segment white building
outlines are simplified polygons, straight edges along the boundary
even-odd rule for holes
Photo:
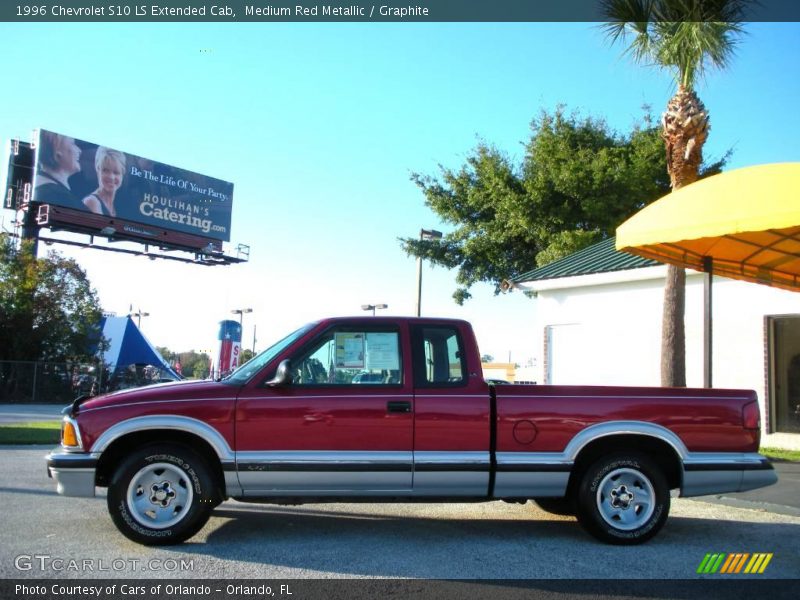
[[[538,381],[545,384],[660,385],[660,347],[665,265],[614,250],[614,239],[609,239],[556,262],[515,278],[516,286],[535,293],[536,330],[540,337],[533,342],[540,351]],[[713,387],[718,388],[743,388],[756,390],[762,403],[762,426],[766,435],[763,445],[800,448],[800,294],[762,285],[715,277],[713,288]],[[687,386],[703,387],[703,275],[688,270],[685,313]]]

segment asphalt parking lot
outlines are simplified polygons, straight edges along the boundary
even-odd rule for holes
[[[695,579],[697,567],[708,552],[769,552],[775,555],[761,578],[797,578],[800,572],[797,538],[800,533],[800,517],[771,511],[752,503],[747,508],[674,498],[670,519],[658,538],[640,547],[614,547],[601,544],[586,535],[572,518],[549,515],[530,504],[520,505],[497,502],[473,504],[322,504],[285,507],[227,502],[217,508],[207,526],[189,542],[175,547],[148,548],[134,544],[118,534],[107,513],[104,496],[89,499],[59,498],[46,474],[43,457],[48,447],[0,447],[0,502],[3,524],[0,530],[0,578],[235,578],[239,579],[368,578],[499,579],[587,578],[636,579]]]
[[[778,473],[779,479],[778,483],[767,487],[747,492],[703,497],[699,500],[735,507],[769,511],[774,513],[800,517],[800,463],[784,461],[773,461],[773,465]]]

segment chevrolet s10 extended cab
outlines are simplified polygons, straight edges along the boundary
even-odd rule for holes
[[[192,536],[206,523],[213,508],[226,499],[284,504],[331,501],[408,502],[451,502],[503,500],[522,503],[534,500],[547,511],[574,514],[587,531],[604,542],[633,545],[653,537],[666,522],[672,489],[685,496],[748,490],[774,483],[778,479],[768,460],[758,454],[761,416],[754,391],[516,385],[490,386],[484,381],[476,341],[468,322],[441,319],[364,317],[325,319],[298,329],[222,380],[176,383],[119,392],[89,399],[80,398],[64,411],[61,446],[47,456],[48,473],[56,480],[60,495],[93,497],[97,486],[108,488],[107,505],[115,525],[126,537],[144,544],[175,544]]]

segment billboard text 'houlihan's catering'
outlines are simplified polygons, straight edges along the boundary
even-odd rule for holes
[[[36,150],[33,201],[96,214],[165,229],[229,242],[233,193],[233,184],[121,151],[45,130],[40,130]]]

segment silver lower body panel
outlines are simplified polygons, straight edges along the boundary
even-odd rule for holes
[[[566,493],[570,474],[566,472],[512,472],[510,473],[497,473],[495,486],[494,497],[499,498],[563,497]]]
[[[742,492],[768,486],[778,482],[777,474],[767,459],[758,453],[691,453],[684,462],[683,483],[681,487],[681,497],[690,497],[715,494]]]
[[[73,453],[57,450],[46,456],[48,475],[57,482],[57,494],[70,497],[95,497],[95,483],[97,455],[81,453]]]

